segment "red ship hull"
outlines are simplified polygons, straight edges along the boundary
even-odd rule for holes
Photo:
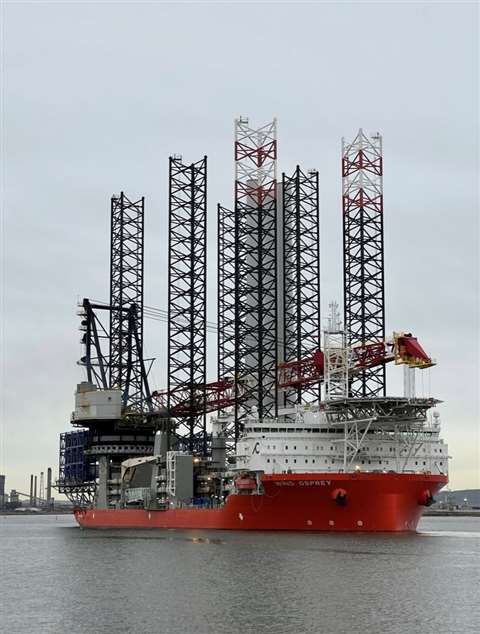
[[[261,495],[239,494],[230,494],[224,506],[217,508],[178,508],[166,510],[124,509],[92,509],[75,511],[76,520],[83,528],[155,528],[257,530],[392,532],[415,531],[426,504],[449,480],[445,475],[381,473],[331,473],[309,474],[271,474],[261,476],[265,492]]]

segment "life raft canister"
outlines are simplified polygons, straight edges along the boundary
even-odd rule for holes
[[[435,500],[430,491],[431,490],[424,490],[420,496],[419,500],[419,504],[428,507],[432,505],[435,501]]]
[[[331,498],[340,506],[345,506],[347,502],[347,494],[346,490],[341,488],[338,488],[333,490],[331,494]]]

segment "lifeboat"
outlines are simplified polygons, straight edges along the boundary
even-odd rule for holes
[[[257,483],[255,478],[248,474],[243,474],[235,479],[235,487],[238,492],[249,493],[255,491],[257,487]]]

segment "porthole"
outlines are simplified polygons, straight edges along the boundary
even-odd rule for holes
[[[307,464],[308,463],[308,459],[305,459],[305,463]]]
[[[270,458],[267,458],[267,463],[270,463]]]
[[[285,462],[288,463],[288,459],[285,459]]]
[[[285,446],[285,450],[288,450],[288,446]]]

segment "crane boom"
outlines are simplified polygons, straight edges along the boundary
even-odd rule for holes
[[[417,339],[410,334],[400,333],[395,333],[390,341],[383,341],[354,346],[350,352],[349,374],[352,375],[365,369],[381,366],[394,360],[396,364],[405,364],[422,370],[435,364],[422,348]],[[279,379],[278,388],[293,388],[320,382],[324,379],[325,365],[323,352],[319,350],[304,359],[287,362],[280,365]]]
[[[350,353],[349,376],[366,369],[376,367],[393,361],[397,364],[404,364],[422,369],[435,365],[419,343],[417,339],[410,334],[394,333],[392,340],[358,345],[351,348]],[[168,415],[174,418],[183,418],[200,415],[232,407],[238,400],[242,400],[243,390],[235,395],[235,382],[233,378],[224,378],[217,381],[178,387],[172,389],[170,395],[174,394],[175,405],[168,411]],[[322,382],[325,374],[325,359],[323,351],[318,350],[306,358],[283,363],[279,365],[278,385],[279,389],[302,387]],[[152,399],[156,410],[168,410],[168,390],[152,392]],[[238,385],[242,387],[242,378],[238,378]]]

